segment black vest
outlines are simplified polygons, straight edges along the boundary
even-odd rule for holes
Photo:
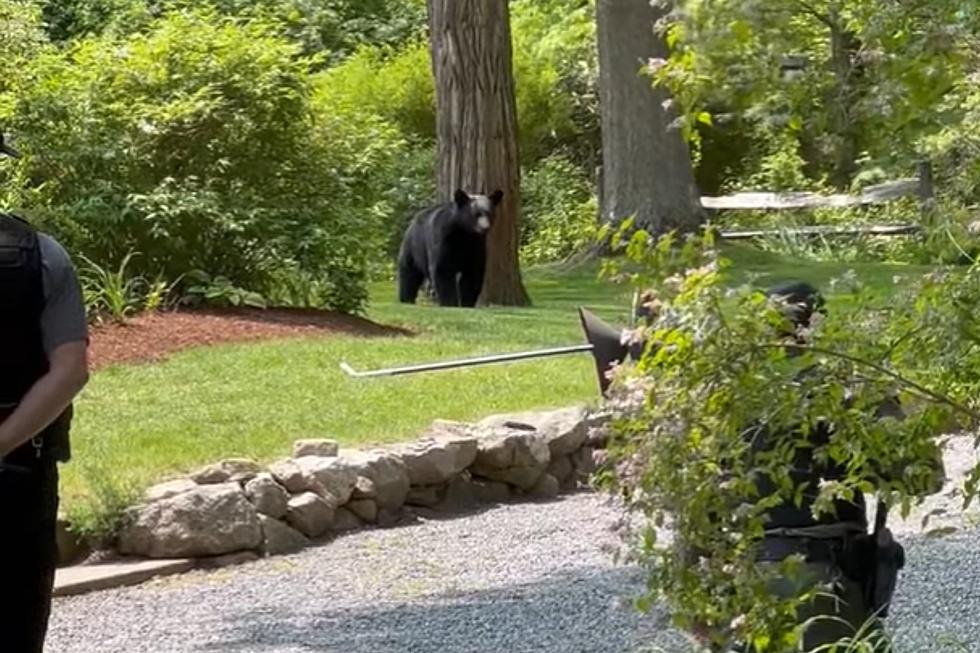
[[[41,318],[45,302],[41,255],[38,234],[29,224],[13,216],[0,214],[0,420],[10,413],[38,380],[48,372],[49,362],[43,345]],[[69,459],[69,434],[72,412],[71,406],[38,436],[46,455],[62,461]]]

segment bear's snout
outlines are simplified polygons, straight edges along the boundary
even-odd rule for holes
[[[477,231],[482,234],[487,232],[491,228],[491,223],[488,217],[482,215],[477,222]]]

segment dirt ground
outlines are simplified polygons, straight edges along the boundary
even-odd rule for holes
[[[237,308],[233,309],[198,309],[146,314],[131,318],[124,323],[106,323],[93,326],[91,330],[90,355],[90,367],[96,369],[115,364],[157,362],[176,352],[193,347],[225,343],[257,341],[275,338],[332,335],[380,336],[409,335],[406,331],[381,325],[361,318],[330,312],[305,309],[268,309]]]

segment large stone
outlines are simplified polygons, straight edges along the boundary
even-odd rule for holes
[[[531,489],[529,493],[532,497],[546,499],[552,499],[557,497],[560,492],[560,485],[558,480],[551,475],[546,473],[540,478],[535,486]]]
[[[363,496],[374,500],[380,508],[394,510],[404,505],[410,486],[410,480],[407,467],[400,457],[389,451],[379,450],[368,452],[355,451],[343,453],[342,459],[349,463],[356,473],[353,493],[359,491],[363,495],[370,493],[374,496]],[[360,481],[365,478],[370,484]]]
[[[499,470],[516,467],[539,467],[543,470],[550,463],[551,455],[547,441],[535,431],[528,431],[517,428],[500,427],[486,431],[484,436],[479,439],[478,453],[473,466],[474,470],[493,469]],[[485,475],[480,471],[478,475]]]
[[[478,446],[476,438],[470,433],[467,425],[454,422],[436,421],[419,441],[397,447],[393,451],[405,462],[411,486],[437,485],[445,482],[469,467],[476,458]]]
[[[335,512],[337,506],[332,504],[320,496],[312,492],[306,492],[290,499],[286,516],[287,523],[308,538],[318,538],[328,531],[333,521]]]
[[[478,428],[494,431],[501,429],[532,431],[544,439],[548,446],[552,457],[568,456],[582,447],[588,435],[588,413],[582,406],[544,412],[527,412],[509,415],[499,415],[488,417],[477,424]]]
[[[332,527],[332,531],[340,533],[347,532],[359,529],[363,526],[363,522],[350,510],[345,507],[341,507],[336,511]]]
[[[190,475],[191,480],[199,484],[221,484],[231,482],[244,483],[253,478],[261,471],[261,467],[255,461],[247,459],[228,459],[201,469]]]
[[[257,549],[262,543],[262,530],[258,514],[237,483],[202,485],[192,490],[137,507],[131,512],[130,522],[122,531],[118,540],[121,553],[157,558],[170,558],[216,556],[240,551]]]
[[[291,493],[301,493],[305,491],[310,482],[308,477],[295,461],[291,459],[287,459],[276,462],[269,466],[269,471],[275,480],[282,485]]]
[[[259,513],[278,520],[284,517],[288,509],[289,493],[268,473],[263,473],[246,483],[244,490],[246,495],[255,506]]]
[[[592,411],[588,416],[586,422],[587,435],[585,445],[595,449],[605,449],[611,436],[611,429],[613,418],[612,412],[606,410]]]
[[[579,480],[587,481],[591,475],[596,469],[596,454],[600,452],[589,447],[584,447],[574,454],[571,458],[575,473]],[[606,455],[603,453],[603,459]]]
[[[378,512],[378,504],[372,499],[352,500],[344,506],[360,519],[366,522],[372,523],[377,520]]]
[[[373,499],[377,497],[377,489],[374,482],[370,479],[362,476],[359,476],[355,484],[354,490],[352,494],[352,500],[365,499]]]
[[[556,478],[560,483],[564,483],[575,474],[575,470],[574,465],[570,456],[560,456],[562,457],[553,458],[545,471]]]
[[[503,502],[509,499],[511,494],[510,488],[506,483],[481,479],[473,479],[472,486],[475,499],[481,503],[498,503]]]
[[[339,505],[343,505],[351,498],[358,476],[357,468],[344,458],[332,457],[317,457],[309,456],[294,460],[296,464],[303,472],[303,491],[313,492],[325,498],[329,495],[335,498]]]
[[[408,495],[406,503],[412,506],[431,508],[435,507],[442,501],[442,496],[443,486],[431,485],[433,486],[412,487]]]
[[[299,458],[307,456],[330,457],[334,457],[338,455],[339,451],[339,445],[337,441],[326,439],[305,439],[294,442],[293,449],[293,458]]]
[[[544,473],[551,460],[550,449],[545,439],[535,431],[505,426],[500,426],[488,431],[486,435],[480,438],[477,459],[471,469],[472,475],[492,480],[503,482],[526,491],[534,487]]]
[[[488,468],[482,469],[475,467],[473,469],[473,473],[489,480],[501,482],[523,491],[530,491],[538,482],[545,473],[545,468],[538,466],[528,466],[526,467],[513,467],[505,469]]]
[[[146,490],[144,494],[144,502],[149,503],[170,498],[183,493],[194,490],[200,486],[191,479],[184,478],[169,481],[155,485]]]
[[[259,518],[262,526],[263,538],[261,553],[267,556],[294,553],[310,545],[310,540],[300,532],[283,522],[265,515],[260,515]]]
[[[464,471],[463,473],[452,478],[448,483],[445,488],[442,499],[438,507],[443,510],[452,511],[465,510],[476,506],[478,502],[476,498],[472,479],[469,473]]]

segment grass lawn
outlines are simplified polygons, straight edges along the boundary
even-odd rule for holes
[[[436,418],[472,420],[497,412],[562,406],[598,400],[592,360],[585,354],[406,377],[366,380],[349,379],[337,369],[341,360],[363,369],[582,342],[576,310],[582,304],[617,326],[626,322],[630,298],[626,289],[598,281],[596,264],[568,270],[556,267],[528,270],[524,276],[535,306],[523,309],[497,308],[473,311],[396,304],[391,282],[375,286],[369,317],[377,322],[408,327],[419,336],[380,338],[333,337],[213,347],[186,351],[161,364],[116,367],[96,372],[77,404],[73,462],[63,469],[64,503],[69,514],[83,525],[102,510],[95,497],[111,502],[114,488],[137,490],[159,480],[223,458],[241,456],[267,461],[288,455],[294,438],[332,437],[351,447],[410,439]],[[756,277],[766,283],[790,277],[804,278],[826,287],[829,280],[850,268],[886,293],[895,274],[920,271],[907,266],[798,263],[741,246],[727,250],[736,265],[733,277],[741,282]]]

